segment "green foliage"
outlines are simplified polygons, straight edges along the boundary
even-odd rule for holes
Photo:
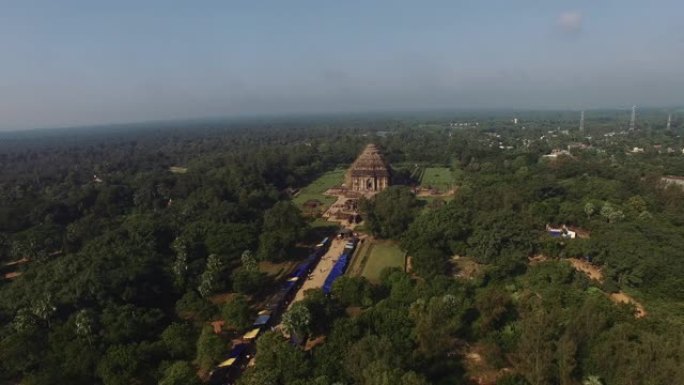
[[[505,374],[497,380],[496,385],[529,385],[529,382],[526,381],[525,378],[517,374]]]
[[[205,270],[200,278],[200,284],[198,288],[198,291],[202,297],[207,297],[222,289],[222,284],[221,275],[224,269],[224,263],[218,255],[212,254],[207,258],[207,262]]]
[[[242,295],[238,295],[229,302],[223,305],[221,313],[224,320],[234,327],[240,330],[248,328],[250,326],[254,316],[253,312],[251,310],[246,297]]]
[[[163,320],[163,314],[159,309],[149,308],[142,308],[131,305],[125,305],[121,306],[110,306],[104,309],[100,320],[103,330],[103,334],[104,340],[111,344],[122,344],[153,337],[160,328],[161,321]]]
[[[303,351],[289,344],[277,333],[271,332],[267,332],[260,337],[257,342],[257,350],[259,353],[259,358],[256,362],[256,368],[247,371],[238,383],[242,385],[271,384],[297,384],[297,381],[302,381],[310,377],[310,368],[309,363],[306,359]]]
[[[439,357],[449,352],[455,346],[457,333],[461,326],[461,317],[463,316],[465,309],[463,305],[456,296],[449,294],[443,296],[433,297],[428,300],[420,299],[412,304],[409,309],[409,314],[415,325],[413,333],[418,347],[418,351],[428,357]]]
[[[241,255],[241,260],[242,266],[245,270],[249,272],[253,272],[258,270],[258,263],[255,257],[251,251],[249,250],[245,250]]]
[[[237,258],[244,250],[252,248],[256,245],[257,239],[255,232],[254,226],[249,224],[231,223],[219,224],[213,226],[207,231],[206,240],[206,245],[208,253],[225,256],[231,259]]]
[[[332,295],[340,301],[343,305],[350,306],[370,306],[373,302],[373,294],[371,285],[364,277],[352,277],[342,276],[335,281],[332,288]]]
[[[499,287],[494,286],[490,286],[478,292],[475,298],[475,309],[479,312],[479,317],[474,326],[480,335],[485,335],[490,332],[501,328],[505,322],[511,319],[513,315],[513,304],[509,294]]]
[[[203,371],[207,371],[213,367],[227,352],[227,345],[221,338],[213,333],[213,328],[207,325],[203,327],[201,332],[197,341],[196,350],[197,352],[195,360],[196,365]]]
[[[295,205],[288,201],[282,201],[277,203],[270,209],[265,212],[262,232],[259,238],[259,255],[260,259],[265,260],[279,261],[285,258],[287,249],[290,247],[306,233],[307,225],[302,217],[300,211]]]
[[[360,206],[368,226],[373,234],[382,238],[397,238],[405,231],[414,219],[417,213],[418,206],[418,202],[414,195],[408,188],[401,186],[391,186],[391,187],[379,193],[371,200],[362,200]]]
[[[178,316],[185,319],[195,317],[203,320],[207,320],[212,317],[215,312],[214,306],[208,301],[200,297],[196,291],[188,291],[177,301],[175,309]]]
[[[291,308],[282,315],[282,325],[286,333],[300,340],[304,340],[310,332],[312,319],[311,313],[306,303],[300,301],[293,304]]]
[[[468,252],[474,256],[479,263],[492,263],[501,258],[515,255],[521,258],[525,258],[534,251],[540,232],[529,225],[531,220],[522,216],[503,211],[486,214],[479,214],[474,223],[474,231],[468,239]]]
[[[429,247],[424,247],[415,251],[412,256],[412,263],[413,269],[416,273],[425,278],[428,279],[432,278],[438,275],[447,273],[447,263],[450,257],[438,249]]]
[[[342,314],[343,310],[341,304],[329,296],[325,295],[321,289],[310,289],[305,292],[305,297],[303,301],[311,314],[311,328],[312,334],[327,334],[332,326],[334,320]]]
[[[369,228],[378,236],[395,238],[412,257],[415,276],[386,268],[375,285],[357,278],[338,280],[331,297],[313,290],[287,319],[296,334],[326,335],[307,353],[270,331],[258,340],[256,367],[248,369],[240,381],[246,384],[447,384],[464,382],[471,374],[462,366],[461,347],[468,346],[480,352],[485,365],[512,370],[498,384],[579,384],[585,381],[608,384],[680,384],[684,377],[681,311],[684,237],[684,192],[678,186],[663,186],[662,175],[684,175],[684,157],[653,150],[655,144],[680,150],[684,143],[677,133],[665,134],[654,124],[650,131],[603,136],[614,128],[614,116],[590,121],[592,140],[573,131],[547,135],[550,128],[575,126],[575,114],[556,112],[526,118],[525,131],[495,117],[482,117],[480,128],[454,129],[447,125],[454,117],[437,118],[427,126],[411,120],[377,121],[359,119],[351,130],[347,121],[281,123],[274,129],[262,124],[235,123],[221,128],[104,130],[78,134],[78,140],[64,140],[67,135],[3,134],[0,147],[0,270],[23,275],[0,283],[0,382],[35,384],[112,384],[197,383],[193,358],[203,374],[225,356],[229,341],[199,327],[218,317],[219,309],[206,298],[230,285],[260,302],[276,289],[257,268],[256,260],[284,260],[307,229],[297,208],[280,191],[305,186],[328,171],[350,163],[369,139],[380,145],[406,181],[416,168],[450,165],[457,171],[458,190],[452,201],[423,212],[408,189],[395,186],[364,205]],[[528,256],[542,253],[548,257],[588,257],[603,270],[604,280],[600,288],[562,260],[528,265]],[[468,256],[486,264],[483,277],[471,280],[449,276],[448,256]],[[628,307],[614,305],[605,293],[626,290],[647,308],[648,316],[636,320]],[[545,224],[581,227],[590,239],[551,239],[543,234]],[[231,309],[220,309],[224,316],[243,326],[254,320],[247,304],[238,299]],[[550,162],[540,157],[577,140],[593,147]],[[625,150],[637,145],[648,149],[644,154],[625,156]],[[185,173],[168,172],[171,165],[187,169]],[[322,182],[309,191],[319,195],[324,187]],[[293,317],[305,307],[308,317]],[[29,262],[6,265],[27,256]],[[255,256],[241,254],[256,249]]]
[[[161,334],[161,340],[170,356],[174,358],[193,358],[195,355],[197,336],[197,331],[191,324],[175,322],[169,325]]]
[[[231,277],[233,284],[233,290],[240,293],[247,294],[255,294],[260,292],[263,288],[268,280],[265,274],[258,271],[249,271],[242,268],[234,271]]]
[[[466,241],[471,231],[471,227],[472,213],[467,204],[459,200],[451,202],[442,208],[420,216],[410,225],[407,231],[402,238],[402,247],[412,253],[421,249],[430,248],[441,251],[445,255],[452,254],[465,253]]]
[[[164,372],[163,378],[159,381],[159,385],[197,385],[201,384],[193,368],[188,361],[176,361],[166,368]]]
[[[121,385],[150,382],[150,377],[151,373],[144,363],[149,360],[149,356],[154,354],[154,348],[147,344],[129,344],[127,345],[113,345],[108,348],[99,364],[97,368],[97,373],[104,385]]]

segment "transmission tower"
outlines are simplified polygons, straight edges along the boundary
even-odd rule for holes
[[[631,131],[635,130],[636,112],[636,107],[635,104],[632,108],[630,122],[629,126],[629,130]]]
[[[668,114],[667,126],[666,127],[667,130],[671,130],[671,114]]]
[[[579,129],[582,133],[584,130],[584,110],[581,111],[580,122]]]

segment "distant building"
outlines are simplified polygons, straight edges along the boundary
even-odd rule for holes
[[[560,156],[567,156],[572,157],[572,155],[569,151],[560,149],[555,149],[549,154],[543,155],[542,158],[552,159],[556,159]]]
[[[584,143],[574,142],[567,145],[567,149],[570,150],[574,149],[585,150],[591,147]]]
[[[570,230],[569,228],[564,225],[558,228],[553,228],[547,224],[546,229],[550,236],[556,238],[575,239],[578,234],[574,231]]]
[[[345,177],[346,186],[352,191],[363,193],[374,193],[382,191],[391,185],[391,171],[389,166],[379,149],[373,144],[369,144],[363,151],[351,166]]]

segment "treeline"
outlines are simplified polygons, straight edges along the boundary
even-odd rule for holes
[[[684,242],[682,226],[684,193],[680,187],[662,184],[660,177],[668,171],[661,166],[665,157],[670,165],[683,166],[684,159],[668,155],[640,157],[625,156],[623,146],[612,153],[594,150],[574,151],[572,156],[549,160],[539,157],[548,142],[515,151],[480,148],[472,155],[454,154],[464,182],[453,200],[445,204],[424,207],[403,187],[390,188],[363,205],[370,230],[378,237],[399,239],[409,253],[417,287],[434,283],[459,272],[450,259],[455,255],[471,257],[486,270],[474,280],[464,284],[465,298],[456,312],[439,319],[442,324],[456,323],[459,327],[431,340],[429,346],[436,350],[442,341],[451,341],[451,349],[441,355],[442,364],[469,353],[462,345],[466,342],[498,372],[498,384],[581,384],[681,383],[684,342],[682,324],[684,261],[681,252]],[[635,294],[652,313],[638,320],[631,305],[612,304],[607,295],[621,290]],[[591,281],[561,259],[571,257],[587,260],[602,268],[603,282]],[[568,225],[588,234],[588,238],[566,239],[549,237],[545,225]],[[413,360],[420,350],[418,323],[407,322],[407,334],[412,340]],[[429,372],[408,366],[432,383],[459,383]],[[413,308],[431,302],[427,296],[402,310],[407,317]],[[531,265],[528,258],[541,255],[551,261]],[[650,134],[636,132],[632,140],[651,139]],[[517,131],[505,133],[501,136],[526,135]],[[434,323],[429,329],[437,332],[441,326]]]
[[[36,384],[193,384],[224,355],[227,345],[206,323],[219,318],[240,329],[254,317],[252,305],[274,285],[257,267],[260,260],[281,261],[292,257],[291,250],[309,229],[289,199],[288,187],[303,187],[323,172],[349,164],[368,141],[380,144],[392,162],[431,164],[459,168],[462,182],[454,201],[426,207],[404,187],[394,187],[363,204],[369,230],[379,236],[400,240],[413,259],[413,275],[388,270],[379,284],[347,277],[337,282],[329,299],[315,291],[286,318],[298,335],[326,338],[306,353],[272,333],[259,338],[257,366],[245,373],[244,384],[443,384],[468,382],[464,357],[475,351],[502,376],[500,384],[574,384],[591,378],[606,384],[677,382],[682,376],[682,316],[676,306],[682,300],[683,192],[660,184],[660,176],[677,171],[683,163],[671,155],[626,156],[625,149],[635,141],[658,142],[660,133],[637,133],[621,139],[606,150],[573,151],[574,157],[548,162],[539,157],[581,135],[539,140],[556,122],[538,122],[534,127],[500,130],[485,125],[475,129],[451,129],[447,120],[420,129],[414,121],[339,121],[330,122],[236,123],[228,128],[213,124],[192,130],[154,127],[141,132],[134,129],[80,136],[15,137],[0,149],[0,261],[3,273],[18,271],[21,276],[0,282],[0,382]],[[529,267],[527,257],[536,254],[554,257],[589,257],[604,268],[605,282],[598,286],[559,260]],[[641,320],[634,319],[631,308],[614,306],[603,293],[622,289],[661,303],[661,310]],[[451,255],[471,256],[486,267],[484,273],[469,281],[455,279]],[[545,224],[578,226],[590,232],[588,240],[558,240],[545,236]],[[215,293],[243,293],[224,306],[211,302]],[[4,263],[25,259],[29,261],[7,267]]]
[[[501,274],[501,268],[492,263],[478,280],[460,281],[439,273],[430,279],[417,279],[397,270],[385,270],[380,283],[372,284],[362,278],[341,277],[334,285],[331,298],[316,290],[309,291],[297,312],[306,314],[298,328],[320,344],[307,352],[287,342],[276,332],[269,332],[258,340],[256,365],[246,371],[238,384],[245,385],[353,384],[364,385],[387,384],[423,385],[432,384],[467,384],[479,377],[500,385],[591,384],[682,384],[682,367],[684,340],[681,326],[650,319],[636,320],[630,306],[616,306],[581,273],[561,261],[550,261],[533,266],[519,274]]]
[[[210,300],[215,293],[242,292],[253,298],[268,294],[269,278],[255,267],[259,260],[281,261],[292,257],[291,249],[307,230],[307,224],[287,198],[286,187],[302,187],[323,172],[351,161],[366,140],[353,129],[339,133],[339,127],[261,127],[245,126],[195,132],[156,129],[92,133],[79,141],[47,135],[31,147],[32,134],[3,145],[0,166],[0,261],[3,273],[22,273],[18,277],[0,281],[0,382],[94,384],[171,383],[177,378],[198,380],[194,372],[207,373],[227,344],[202,328],[210,319],[235,319],[234,311],[219,308]],[[240,308],[243,319],[248,308]],[[20,264],[4,266],[16,260]]]

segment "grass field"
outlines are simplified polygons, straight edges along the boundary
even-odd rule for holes
[[[398,267],[402,269],[404,268],[404,258],[405,254],[395,242],[380,242],[376,241],[369,249],[369,255],[368,255],[363,268],[362,275],[371,281],[377,282],[379,280],[381,271],[387,267]]]
[[[420,183],[422,187],[430,187],[438,189],[441,191],[446,191],[450,189],[453,185],[454,181],[452,173],[450,169],[445,167],[430,167],[425,169],[421,178]]]
[[[323,206],[320,210],[321,212],[325,211],[328,207],[336,201],[337,198],[323,195],[324,192],[331,188],[342,184],[344,177],[345,169],[339,169],[327,172],[307,186],[301,189],[301,190],[293,200],[294,203],[303,210],[305,214],[307,213],[303,206],[308,200],[318,200],[322,202]]]

